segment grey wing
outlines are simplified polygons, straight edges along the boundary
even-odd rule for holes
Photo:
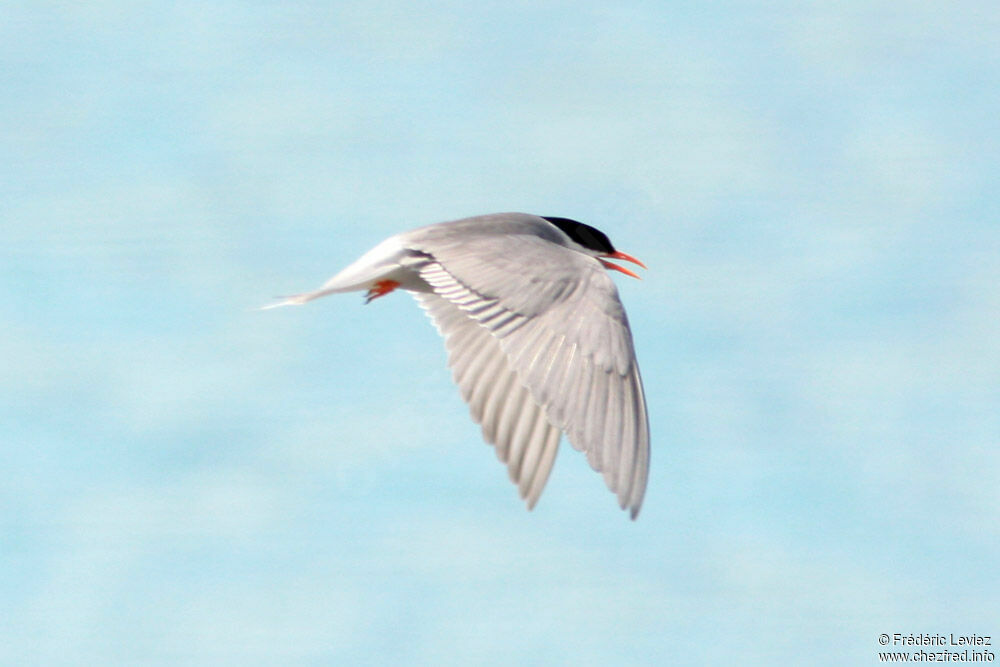
[[[464,400],[468,403],[473,420],[481,425],[484,439],[495,447],[497,457],[507,465],[509,475],[530,510],[534,507],[545,486],[556,456],[561,432],[548,421],[544,409],[535,402],[530,393],[519,381],[497,339],[484,327],[446,299],[431,293],[416,293],[416,298],[432,319],[445,340],[454,380],[459,387]]]
[[[461,244],[421,248],[431,259],[419,272],[436,294],[489,334],[468,334],[481,345],[499,347],[506,362],[507,380],[526,388],[551,425],[565,432],[574,447],[585,452],[592,467],[603,474],[607,486],[616,494],[621,508],[629,508],[633,519],[639,512],[646,487],[649,464],[649,430],[645,398],[627,319],[612,280],[595,259],[529,235],[462,240]]]

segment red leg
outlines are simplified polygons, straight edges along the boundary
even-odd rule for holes
[[[365,304],[369,303],[374,299],[388,294],[400,286],[401,283],[393,280],[382,280],[376,282],[372,288],[370,288],[366,294]]]

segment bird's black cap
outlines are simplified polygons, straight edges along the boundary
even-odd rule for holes
[[[547,221],[559,228],[573,241],[586,248],[604,254],[614,254],[615,249],[607,236],[602,232],[590,226],[568,218],[541,216]]]

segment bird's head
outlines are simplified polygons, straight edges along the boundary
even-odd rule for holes
[[[594,257],[607,269],[616,270],[632,277],[639,279],[639,275],[626,268],[608,261],[608,259],[614,259],[631,262],[646,269],[646,266],[639,260],[625,253],[615,249],[607,235],[593,227],[570,219],[558,217],[544,217],[544,219],[558,228],[569,237],[574,249]]]

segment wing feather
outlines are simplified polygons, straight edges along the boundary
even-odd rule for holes
[[[617,470],[624,446],[630,446],[631,443],[625,443],[621,438],[621,424],[623,407],[621,403],[622,392],[619,386],[613,387],[609,373],[608,378],[608,392],[606,396],[606,405],[603,435],[601,439],[604,443],[602,472],[609,487],[615,489],[620,496],[623,489],[617,486]],[[611,444],[618,443],[618,447]]]
[[[543,490],[557,454],[559,441],[562,434],[557,428],[551,428],[548,432],[541,457],[535,468],[527,494],[526,500],[530,509],[536,503]]]
[[[497,437],[500,413],[504,406],[516,393],[520,388],[513,373],[508,372],[501,375],[484,401],[482,409],[482,420],[481,424],[485,440],[494,444],[497,448],[497,455],[502,461],[507,459],[500,451],[501,447]]]
[[[548,433],[551,427],[546,418],[543,410],[535,410],[534,420],[530,434],[525,440],[526,444],[522,458],[519,464],[517,477],[520,497],[526,497],[534,476],[534,472],[538,465],[544,451]]]
[[[637,440],[636,417],[637,413],[635,399],[634,387],[632,383],[626,381],[623,385],[623,404],[627,406],[623,413],[623,420],[621,437],[623,444],[616,485],[618,489],[618,499],[620,504],[625,504],[631,496],[632,488],[631,472],[635,462],[636,446]]]
[[[468,402],[471,410],[479,415],[479,423],[483,425],[485,403],[491,394],[496,391],[497,381],[507,374],[506,361],[501,355],[491,355],[484,365],[481,374],[476,378]]]
[[[607,374],[598,368],[591,367],[591,388],[586,414],[582,416],[585,425],[584,436],[584,446],[588,454],[593,454],[592,465],[597,471],[604,471],[604,450],[607,444],[603,439],[604,422],[606,417],[608,384]]]

